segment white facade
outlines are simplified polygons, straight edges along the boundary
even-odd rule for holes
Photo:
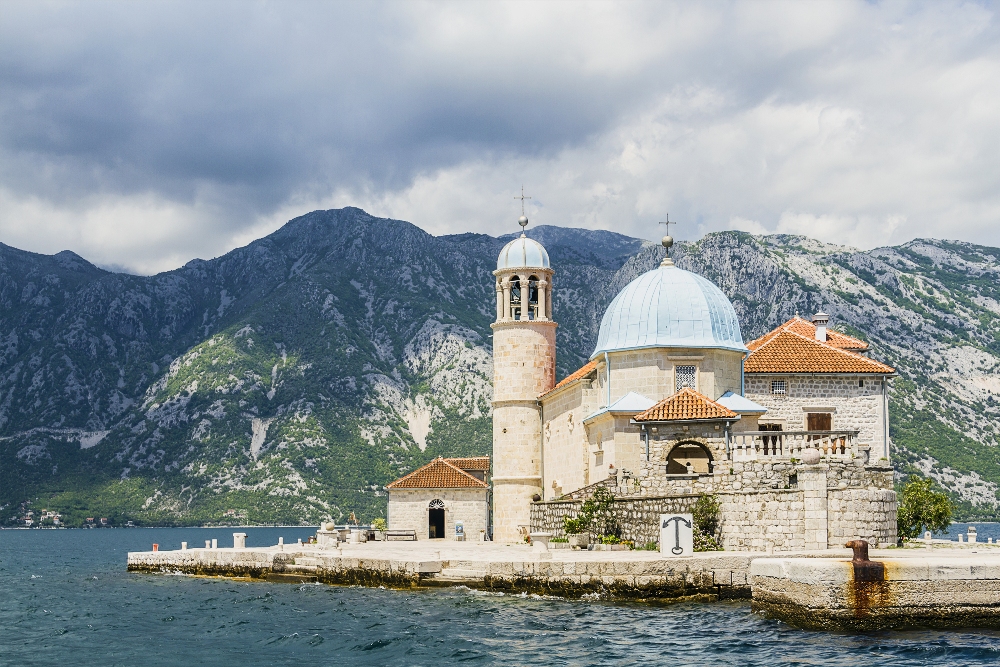
[[[444,512],[444,534],[441,539],[455,539],[455,530],[456,522],[462,522],[467,541],[476,541],[487,530],[489,513],[489,489],[442,488],[434,489],[415,488],[389,489],[387,521],[389,530],[413,530],[418,540],[430,539],[431,509],[439,505]]]

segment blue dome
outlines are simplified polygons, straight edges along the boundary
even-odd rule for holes
[[[522,235],[506,244],[499,254],[497,265],[497,270],[519,268],[550,268],[550,262],[547,252],[541,244],[534,240]]]
[[[604,352],[657,347],[718,348],[746,352],[736,313],[730,301],[716,285],[701,276],[669,265],[650,271],[630,282],[614,299],[605,313],[601,323],[597,345],[591,359]]]

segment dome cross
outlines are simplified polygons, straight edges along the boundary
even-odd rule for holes
[[[661,263],[661,267],[673,266],[674,264],[669,255],[669,251],[672,246],[674,241],[672,236],[669,235],[669,224],[677,224],[677,221],[669,221],[669,212],[666,215],[666,220],[658,223],[666,226],[667,234],[663,237],[661,242],[666,250],[665,257]]]

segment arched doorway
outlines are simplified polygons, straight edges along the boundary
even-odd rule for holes
[[[439,499],[435,499],[430,502],[428,512],[428,533],[429,539],[441,539],[445,537],[445,504]]]
[[[666,474],[710,474],[713,470],[713,460],[711,454],[707,448],[697,442],[683,442],[676,445],[670,452],[668,456]]]

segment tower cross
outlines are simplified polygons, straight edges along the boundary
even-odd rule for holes
[[[521,195],[513,197],[516,199],[520,199],[522,208],[522,217],[525,213],[524,206],[524,200],[528,199],[532,199],[532,197],[524,195],[524,189],[523,184],[521,190]]]
[[[675,221],[670,221],[669,218],[669,213],[668,212],[665,217],[667,219],[658,223],[666,226],[666,232],[668,236],[669,234],[669,225],[672,224],[676,225],[678,223]]]

